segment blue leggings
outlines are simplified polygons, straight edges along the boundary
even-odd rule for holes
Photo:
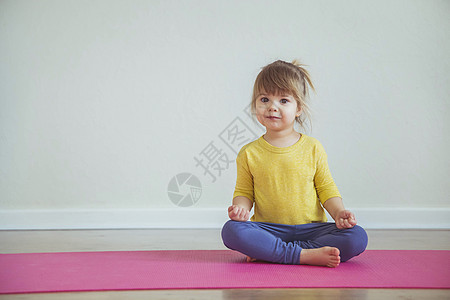
[[[259,222],[241,222],[230,220],[222,227],[222,238],[224,245],[230,249],[238,251],[254,259],[283,264],[300,264],[300,254],[303,249],[307,249],[320,248],[326,246],[337,247],[340,251],[341,262],[344,262],[362,253],[366,248],[368,242],[368,238],[364,229],[357,225],[352,228],[340,230],[336,227],[335,223],[314,223],[299,225],[289,225]]]

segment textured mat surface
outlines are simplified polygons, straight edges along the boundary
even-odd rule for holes
[[[418,250],[401,251],[397,250],[369,250],[334,269],[322,267],[260,263],[246,263],[244,255],[228,250],[176,250],[170,251],[81,252],[53,253],[0,254],[0,293],[60,292],[65,291],[127,290],[148,289],[190,289],[257,288],[282,288],[286,287],[309,288],[317,287],[378,288],[450,288],[450,251]]]

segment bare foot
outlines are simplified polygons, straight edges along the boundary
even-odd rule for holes
[[[266,262],[267,264],[267,261],[261,260],[256,259],[248,256],[246,256],[246,261],[249,262]]]
[[[253,262],[257,261],[257,260],[248,256],[246,258],[247,263],[248,262]]]
[[[300,264],[301,264],[332,267],[333,268],[337,267],[340,263],[340,253],[339,249],[332,247],[321,247],[323,248],[311,249],[302,249],[300,256]]]

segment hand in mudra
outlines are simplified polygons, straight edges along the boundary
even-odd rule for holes
[[[336,217],[335,221],[337,229],[346,229],[354,227],[357,224],[355,216],[353,213],[347,210],[341,210]]]
[[[236,205],[233,205],[228,208],[228,214],[230,219],[236,221],[241,221],[243,222],[248,221],[250,213],[247,209],[241,207]]]

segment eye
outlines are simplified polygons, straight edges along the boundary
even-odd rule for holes
[[[265,102],[264,103],[269,101],[269,99],[265,97],[262,97],[261,100],[261,102]]]
[[[287,99],[282,99],[279,101],[283,104],[285,104],[289,102],[289,100]]]

